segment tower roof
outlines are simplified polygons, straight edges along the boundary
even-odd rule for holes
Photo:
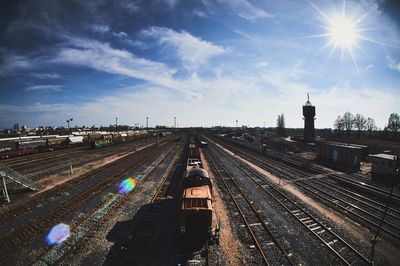
[[[312,106],[311,102],[309,100],[309,93],[307,93],[307,103],[306,101],[305,106]]]

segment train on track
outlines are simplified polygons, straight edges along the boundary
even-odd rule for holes
[[[191,138],[191,142],[189,145],[189,156],[185,173],[181,181],[180,185],[182,192],[180,215],[180,235],[202,238],[206,238],[214,242],[219,242],[219,222],[216,216],[214,203],[213,202],[213,184],[207,171],[202,168],[202,164],[196,144]]]
[[[4,140],[0,141],[0,159],[5,159],[15,157],[43,152],[75,146],[84,144],[84,137],[80,136],[45,136],[47,137],[33,138],[25,138],[23,137],[16,140]]]
[[[73,133],[73,135],[54,135],[32,136],[18,137],[12,138],[0,139],[0,159],[4,159],[32,154],[49,151],[66,148],[73,146],[86,145],[93,149],[99,148],[116,144],[128,142],[144,138],[150,136],[154,136],[161,137],[169,135],[171,131],[160,131],[134,130],[136,131],[116,132],[107,132]]]
[[[150,134],[146,131],[134,131],[132,132],[117,133],[107,134],[89,134],[88,136],[89,148],[94,149],[108,146],[132,141],[145,138]]]

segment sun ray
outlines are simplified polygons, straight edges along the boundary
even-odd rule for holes
[[[297,38],[295,39],[327,38],[327,42],[314,52],[318,52],[330,46],[325,62],[332,57],[334,53],[340,54],[340,59],[342,63],[348,54],[359,76],[361,76],[358,64],[355,51],[361,51],[362,56],[371,57],[362,47],[362,43],[367,42],[393,48],[400,50],[400,44],[392,40],[389,44],[369,37],[367,32],[380,30],[378,27],[363,27],[362,23],[367,23],[367,19],[372,14],[370,11],[364,12],[359,6],[350,13],[347,11],[353,6],[346,3],[346,0],[343,0],[341,5],[338,5],[328,12],[322,10],[310,0],[308,0],[310,5],[319,15],[318,19],[323,23],[315,25],[323,29],[323,33]]]
[[[384,42],[377,41],[370,38],[368,38],[364,36],[360,36],[360,39],[371,42],[377,44],[389,47],[391,48],[400,49],[400,46],[396,46],[384,43]]]
[[[357,63],[355,58],[351,49],[350,50],[349,52],[352,59],[353,63],[355,67],[359,77],[361,78],[361,74]]]
[[[309,0],[310,5],[319,13],[328,21],[330,21],[330,18],[315,5],[314,4],[313,2]]]

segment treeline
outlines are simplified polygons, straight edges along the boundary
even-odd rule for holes
[[[397,140],[400,127],[400,116],[396,113],[392,113],[389,117],[387,126],[382,130],[378,130],[374,119],[369,117],[367,118],[360,114],[353,114],[349,112],[345,112],[343,116],[338,116],[334,122],[334,129],[337,135],[351,137],[356,131],[356,136],[361,137],[363,132],[367,132],[368,136],[371,137],[385,139],[389,139],[391,138]]]

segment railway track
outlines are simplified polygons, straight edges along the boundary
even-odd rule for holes
[[[326,173],[319,177],[313,174],[289,167],[283,163],[261,156],[256,156],[243,151],[238,151],[240,155],[264,169],[280,177],[283,177],[288,182],[294,183],[303,190],[314,197],[321,199],[340,211],[344,213],[352,215],[372,229],[376,229],[379,225],[380,221],[384,214],[386,204],[366,197],[337,184],[325,177],[338,176],[337,174]],[[390,207],[386,218],[382,225],[382,231],[392,237],[396,240],[400,240],[400,211],[396,208]]]
[[[91,171],[89,173],[85,174],[79,178],[75,178],[68,181],[61,186],[58,186],[53,189],[49,190],[38,195],[32,198],[13,204],[2,209],[0,209],[0,225],[5,224],[12,220],[37,207],[37,206],[41,206],[48,202],[48,198],[55,198],[71,189],[80,185],[86,182],[95,176],[109,168],[113,167],[119,164],[121,160],[127,160],[136,156],[140,153],[145,152],[145,149],[136,153],[134,153],[115,161]],[[155,149],[155,144],[152,145],[154,146],[148,147],[148,149]],[[161,141],[160,145],[164,145],[166,143]]]
[[[266,180],[265,177],[258,173],[250,167],[236,159],[236,163],[246,177],[248,177],[257,187],[281,206],[299,223],[303,226],[304,229],[311,233],[325,246],[342,262],[347,265],[365,265],[370,263],[368,259],[355,248],[322,222],[308,211],[304,206],[292,199],[274,185]]]
[[[126,167],[122,168],[116,173],[111,174],[99,182],[94,184],[73,197],[74,198],[69,198],[60,205],[46,213],[24,224],[0,239],[0,258],[4,259],[16,252],[38,236],[45,232],[51,225],[63,221],[68,215],[81,206],[90,199],[121,179],[129,171],[139,166],[140,164],[153,158],[159,154],[158,148],[154,149],[150,149],[140,154],[133,163]]]
[[[136,148],[140,145],[142,146],[154,143],[154,140],[148,143],[142,140],[132,142],[114,145],[94,150],[89,149],[86,147],[78,147],[82,149],[75,150],[65,149],[56,154],[52,154],[57,151],[55,151],[48,154],[43,153],[41,157],[31,160],[28,158],[18,158],[23,161],[17,161],[6,163],[10,167],[19,172],[33,179],[37,179],[37,177],[54,173],[63,170],[69,169],[71,163],[75,167],[98,160],[105,157],[123,152],[128,152]]]
[[[3,161],[1,162],[6,164],[10,167],[17,167],[29,165],[34,165],[35,163],[47,160],[53,160],[62,156],[69,155],[79,154],[83,152],[88,150],[87,146],[79,146],[77,147],[67,148],[58,150],[39,153],[37,154],[20,157],[18,157],[10,159],[2,160]],[[23,167],[19,168],[23,170]]]
[[[167,202],[173,200],[168,198],[169,193],[168,192],[172,184],[172,179],[182,155],[183,151],[181,148],[176,154],[172,164],[168,168],[165,174],[150,200],[141,211],[140,214],[135,214],[140,217],[132,232],[126,232],[130,237],[126,238],[118,247],[116,247],[111,257],[105,263],[105,265],[155,265],[170,264],[165,261],[156,261],[152,253],[154,249],[161,230],[160,225],[167,214],[169,210]]]
[[[33,265],[54,264],[62,262],[68,255],[72,255],[71,252],[85,245],[87,239],[95,234],[96,230],[90,230],[96,226],[101,226],[101,224],[111,216],[121,209],[123,205],[127,203],[125,197],[129,194],[124,194],[112,199],[112,203],[110,204],[106,203],[105,205],[111,205],[101,218],[95,219],[100,216],[96,210],[91,212],[95,214],[90,215],[86,218],[84,218],[82,222],[76,225],[75,227],[81,229],[78,231],[85,231],[87,236],[85,237],[80,233],[78,233],[74,240],[68,241],[75,243],[73,249],[71,243],[66,244],[67,248],[60,247],[56,247],[53,249],[51,249],[43,255],[38,259],[36,261]],[[175,153],[172,165],[168,167],[167,173],[168,173],[175,164],[176,158],[180,151],[173,150],[175,148],[170,148],[165,154],[152,165],[150,170],[146,171],[141,174],[142,178],[140,181],[141,183],[151,176],[154,172],[159,166],[161,164],[167,160],[171,153]],[[166,182],[167,175],[161,180],[160,188],[164,187]],[[99,207],[96,209],[102,209],[104,204],[99,204]],[[80,239],[79,244],[77,239]],[[70,237],[74,239],[74,236]],[[93,215],[96,217],[92,218]]]
[[[298,170],[311,175],[316,174],[331,174],[331,177],[342,183],[345,186],[350,186],[354,188],[359,190],[360,192],[367,193],[381,199],[386,200],[390,193],[391,187],[386,185],[368,180],[366,180],[365,176],[356,173],[350,174],[339,174],[332,172],[327,171],[327,169],[316,164],[297,157],[292,156],[287,154],[281,153],[274,151],[270,151],[266,154],[260,152],[258,148],[253,146],[249,147],[248,145],[243,144],[237,145],[245,149],[253,154],[257,154],[257,156],[262,156],[265,160],[269,159],[274,161],[283,163],[286,167],[290,166]],[[400,207],[400,194],[394,192],[393,196],[393,200],[398,202]],[[231,150],[234,150],[233,143],[229,142],[225,140],[223,141],[219,139],[219,142],[223,142],[230,147]],[[244,149],[240,149],[242,153]]]
[[[281,241],[271,230],[255,205],[243,191],[229,172],[217,158],[213,152],[207,150],[207,160],[211,163],[213,171],[218,178],[222,181],[232,201],[235,205],[250,236],[253,241],[255,246],[259,253],[262,263],[266,265],[298,265],[292,257],[293,253],[288,248],[284,247]]]

